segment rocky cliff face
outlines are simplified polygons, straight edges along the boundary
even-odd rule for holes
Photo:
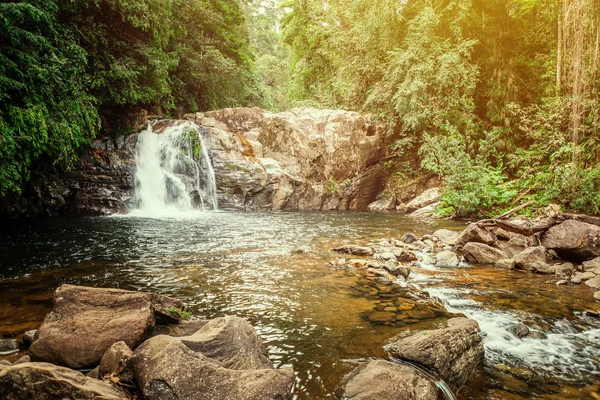
[[[382,166],[386,151],[383,127],[355,112],[301,108],[279,113],[274,113],[254,108],[236,108],[188,115],[185,120],[165,120],[152,122],[153,131],[159,133],[175,125],[193,122],[198,125],[215,170],[219,208],[227,210],[366,210],[370,204],[381,198],[384,185]],[[60,214],[75,215],[100,215],[125,212],[132,207],[135,182],[135,152],[138,135],[134,134],[114,140],[98,140],[82,155],[77,167],[73,171],[57,176],[45,177],[43,186],[28,201],[19,203],[5,210],[5,214],[20,215]],[[386,209],[395,209],[396,198],[386,201]],[[195,189],[190,186],[189,191],[192,196]],[[190,182],[194,179],[183,179]]]

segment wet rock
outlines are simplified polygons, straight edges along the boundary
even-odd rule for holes
[[[394,357],[423,365],[446,381],[450,387],[456,390],[465,384],[469,378],[483,365],[484,351],[480,328],[476,321],[465,318],[453,318],[448,321],[448,327],[430,331],[420,332],[401,339],[384,347]]]
[[[395,319],[395,313],[391,312],[381,311],[377,311],[370,314],[369,313],[368,319],[372,322],[380,323],[385,322],[391,321]]]
[[[55,399],[83,399],[122,400],[127,399],[125,393],[105,382],[87,377],[81,373],[70,369],[46,363],[33,362],[20,364],[12,366],[0,366],[0,398],[8,400]]]
[[[446,229],[439,229],[439,230],[434,231],[433,236],[437,237],[444,243],[450,245],[454,245],[458,239],[459,237],[459,233],[457,232]]]
[[[411,244],[417,241],[418,240],[417,236],[411,233],[407,233],[405,234],[404,234],[400,240],[402,240],[400,241],[407,244]]]
[[[553,266],[549,265],[545,262],[537,261],[530,266],[530,270],[535,273],[544,274],[553,274],[555,273],[555,269]]]
[[[37,330],[30,330],[28,331],[27,331],[23,334],[22,341],[27,347],[31,345],[31,344],[34,340]]]
[[[570,263],[564,263],[554,267],[555,273],[558,276],[564,278],[569,278],[575,274],[574,264]]]
[[[431,380],[408,366],[381,360],[377,360],[362,364],[344,378],[338,391],[338,397],[344,400],[395,400],[399,399],[424,400],[438,400],[437,389]]]
[[[436,248],[435,247],[435,242],[429,239],[423,239],[423,243],[425,244],[432,249]]]
[[[211,320],[193,335],[179,338],[183,344],[195,352],[199,352],[212,359],[217,360],[226,368],[240,370],[272,368],[272,364],[269,360],[267,351],[254,329],[246,320],[238,317],[224,317]]]
[[[15,339],[0,339],[0,354],[7,354],[14,353],[19,351],[19,345],[17,340]]]
[[[600,227],[575,220],[568,220],[560,224],[552,227],[544,232],[542,239],[542,243],[544,247],[555,250],[560,256],[569,259],[585,261],[600,257]]]
[[[585,284],[590,287],[596,289],[600,288],[600,276],[596,276],[596,277],[589,280],[585,281]]]
[[[374,253],[373,249],[369,247],[354,245],[344,245],[331,250],[338,253],[354,255],[359,256],[372,256]]]
[[[571,278],[571,283],[578,284],[594,278],[597,276],[592,272],[584,272],[582,273],[576,273],[572,279]]]
[[[133,353],[129,347],[125,342],[121,341],[112,345],[103,356],[99,366],[99,370],[98,373],[101,378],[107,375],[113,375],[119,377],[119,382],[133,382],[134,378],[133,371],[131,367],[130,360],[133,356]]]
[[[528,337],[532,339],[539,339],[544,340],[542,339],[547,339],[547,335],[544,333],[540,331],[536,330],[531,330],[528,336]]]
[[[29,351],[33,361],[44,361],[79,369],[97,366],[104,354],[115,342],[124,341],[130,348],[134,348],[146,338],[154,325],[157,316],[176,306],[181,309],[183,304],[178,300],[152,293],[137,292],[115,289],[104,289],[66,285],[62,285],[55,291],[53,301],[53,310],[49,313],[38,331]]]
[[[384,265],[384,270],[385,268],[388,272],[397,277],[400,276],[406,279],[408,278],[411,272],[411,268],[407,266],[401,265],[397,265],[388,263]]]
[[[406,212],[410,213],[431,205],[439,201],[441,195],[440,194],[439,188],[432,188],[424,191],[422,194],[406,204]]]
[[[396,257],[393,253],[389,252],[384,252],[386,253],[378,253],[374,254],[373,258],[377,260],[392,261],[396,261],[397,258]]]
[[[452,251],[440,251],[436,256],[436,266],[441,267],[457,267],[460,262],[458,257],[456,253]]]
[[[291,369],[236,369],[226,368],[222,362],[210,358],[200,352],[196,352],[188,347],[179,339],[161,335],[147,340],[135,350],[132,362],[137,382],[146,400],[180,399],[209,400],[282,400],[291,398],[291,391],[295,376]],[[241,352],[238,357],[244,357]]]
[[[506,269],[515,269],[516,265],[515,261],[512,259],[499,259],[495,264],[496,267]]]
[[[527,337],[530,333],[530,332],[529,328],[525,325],[521,323],[511,325],[508,330],[510,332],[518,338],[523,339],[521,338]]]
[[[559,286],[566,285],[568,284],[568,280],[560,280],[556,282],[556,285]]]
[[[533,266],[536,262],[546,262],[546,252],[545,248],[541,246],[531,247],[526,249],[514,256],[514,259],[517,265],[518,266],[527,270],[532,270]]]
[[[470,242],[463,246],[463,251],[465,258],[468,262],[479,264],[494,264],[499,260],[508,258],[507,254],[503,251],[492,247],[482,243],[478,243]]]
[[[409,251],[402,249],[396,249],[392,251],[398,261],[401,262],[406,262],[417,261],[418,258],[417,258],[415,254]]]
[[[7,360],[2,359],[1,361],[0,359],[0,366],[10,366],[13,364]]]
[[[600,275],[600,257],[596,258],[588,261],[586,261],[582,263],[582,267],[584,272],[589,271],[593,272],[596,274]]]
[[[470,242],[481,243],[489,245],[493,244],[496,240],[496,236],[494,232],[482,227],[478,224],[470,224],[459,236],[455,245],[460,248]]]
[[[26,355],[21,357],[15,361],[14,361],[13,365],[21,364],[31,362],[30,356]]]

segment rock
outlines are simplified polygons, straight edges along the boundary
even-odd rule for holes
[[[593,297],[596,301],[600,301],[600,291],[598,291],[594,293]]]
[[[128,399],[125,393],[106,382],[87,377],[81,373],[70,369],[46,363],[31,362],[9,366],[0,366],[0,398],[8,400],[55,399],[98,399],[107,400]]]
[[[501,250],[492,247],[482,243],[477,243],[471,242],[464,245],[463,250],[464,255],[466,260],[473,263],[480,264],[493,264],[502,259],[507,259],[508,257],[506,253]]]
[[[547,264],[547,263],[541,261],[537,261],[531,265],[530,268],[531,271],[536,273],[545,274],[554,274],[556,269],[552,266]]]
[[[400,240],[402,242],[407,244],[411,244],[418,240],[417,236],[411,233],[405,233]]]
[[[432,380],[419,373],[411,367],[382,360],[375,360],[361,365],[344,378],[338,391],[338,398],[345,400],[396,400],[400,399],[423,400],[438,400],[437,389]]]
[[[542,245],[547,248],[555,250],[561,257],[578,261],[585,261],[600,257],[600,227],[575,220],[569,220],[549,228],[542,236]]]
[[[19,345],[17,340],[15,339],[0,339],[0,355],[14,353],[19,351]]]
[[[187,347],[196,352],[200,352],[211,359],[218,360],[225,368],[243,370],[272,368],[272,364],[269,360],[267,351],[254,329],[246,320],[238,317],[225,317],[211,320],[193,335],[179,338]]]
[[[423,242],[425,244],[430,248],[433,249],[435,249],[435,242],[429,239],[424,239]]]
[[[554,267],[555,274],[560,277],[567,278],[569,278],[575,274],[574,264],[570,263],[564,263]]]
[[[130,360],[133,356],[133,353],[126,343],[121,341],[112,345],[103,356],[99,366],[98,374],[101,378],[107,375],[114,375],[118,376],[120,382],[133,382],[134,378],[130,362]]]
[[[499,268],[510,269],[515,269],[516,265],[515,261],[512,259],[499,259],[495,264],[495,266]]]
[[[34,340],[37,330],[30,330],[28,331],[27,331],[23,334],[22,341],[27,347],[31,345],[31,344]]]
[[[414,218],[435,218],[437,217],[436,212],[435,212],[440,203],[436,202],[412,212],[408,215]]]
[[[393,195],[389,197],[385,196],[378,200],[368,205],[368,210],[373,211],[396,211],[396,197],[397,196]]]
[[[457,267],[460,262],[456,253],[452,251],[440,251],[436,256],[436,266],[441,267]]]
[[[600,275],[600,257],[598,257],[593,259],[582,263],[582,267],[584,272],[589,271],[591,271],[595,273]]]
[[[21,364],[26,363],[32,362],[31,361],[30,356],[26,355],[21,357],[15,361],[14,361],[13,365]]]
[[[397,259],[395,255],[393,253],[389,252],[384,252],[386,253],[378,253],[374,254],[373,258],[376,260],[392,261],[396,261]]]
[[[521,323],[511,325],[508,330],[510,332],[518,338],[521,339],[528,336],[530,332],[529,328],[525,325]]]
[[[155,323],[156,316],[166,314],[168,309],[176,305],[181,309],[183,305],[180,301],[156,294],[115,289],[107,289],[62,285],[55,292],[53,300],[53,310],[49,313],[39,329],[29,351],[33,361],[43,361],[76,369],[89,368],[99,364],[105,352],[116,342],[123,341],[131,348],[135,348],[147,337]]]
[[[208,323],[209,320],[197,319],[192,320],[184,321],[176,324],[163,325],[155,326],[151,332],[150,336],[166,335],[176,337],[187,336],[192,335]]]
[[[478,224],[474,223],[468,226],[458,237],[455,244],[457,247],[461,247],[470,242],[481,243],[489,245],[493,244],[496,240],[496,236],[494,232],[484,228]]]
[[[592,279],[596,277],[596,275],[592,272],[584,272],[582,273],[576,273],[572,279],[571,278],[571,283],[579,284],[590,279]]]
[[[518,266],[527,270],[531,270],[536,262],[546,263],[546,252],[545,248],[541,246],[536,247],[530,247],[515,255],[514,259],[517,265]]]
[[[439,188],[432,188],[424,191],[422,194],[406,204],[406,209],[408,213],[411,213],[418,210],[431,205],[439,201],[440,197],[441,197],[440,193]]]
[[[10,366],[13,364],[7,360],[1,359],[0,362],[0,366]]]
[[[547,339],[547,335],[541,331],[533,330],[532,332],[531,330],[528,336],[528,337],[532,339]]]
[[[150,400],[176,399],[183,400],[282,400],[291,398],[291,391],[294,381],[294,372],[290,369],[274,369],[242,370],[226,368],[220,361],[212,359],[187,347],[180,339],[160,335],[147,340],[135,350],[132,363],[137,381],[145,399]],[[230,353],[236,353],[236,348],[231,348]],[[244,354],[239,352],[238,357],[242,358]]]
[[[368,317],[368,319],[372,322],[381,323],[391,321],[395,319],[395,313],[393,312],[380,311],[376,311],[371,313]]]
[[[393,252],[395,256],[397,261],[402,262],[406,262],[417,261],[418,259],[415,255],[415,254],[409,251],[402,249],[394,249]]]
[[[344,245],[331,250],[338,253],[354,255],[359,256],[372,256],[374,253],[373,249],[369,247],[354,245]]]
[[[93,369],[89,371],[86,375],[88,377],[96,379],[101,379],[99,372],[99,366],[98,366]]]
[[[559,286],[566,285],[568,284],[568,280],[560,280],[556,282],[556,285]]]
[[[454,245],[458,239],[459,237],[459,233],[457,232],[446,229],[439,229],[439,230],[434,231],[433,236],[437,237],[444,243],[450,245]]]
[[[414,334],[387,345],[385,349],[394,357],[424,366],[444,380],[452,389],[456,390],[463,386],[472,375],[482,366],[484,355],[484,348],[482,342],[481,332],[477,322],[466,318],[453,318],[448,321],[448,327]]]
[[[410,276],[411,271],[410,267],[402,265],[397,265],[388,263],[383,266],[383,268],[396,277],[401,276],[405,279],[406,279]]]
[[[596,277],[589,280],[585,281],[585,284],[590,287],[596,289],[600,288],[600,276],[596,276]]]

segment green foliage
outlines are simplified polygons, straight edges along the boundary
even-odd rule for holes
[[[182,310],[174,306],[170,306],[166,311],[169,313],[174,314],[178,316],[183,320],[189,320],[191,317],[191,312],[186,311],[182,311]]]
[[[41,159],[47,160],[47,165],[65,169],[71,166],[75,158],[75,149],[93,138],[98,125],[98,117],[95,107],[95,99],[87,92],[88,82],[84,74],[86,67],[85,53],[67,29],[58,22],[58,2],[53,0],[33,0],[16,3],[0,3],[0,195],[3,196],[10,192],[19,192],[23,181],[29,178],[31,167]]]

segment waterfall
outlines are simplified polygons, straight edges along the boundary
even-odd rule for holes
[[[206,144],[204,136],[208,135],[208,130],[200,127],[194,123],[186,122],[174,123],[155,133],[152,124],[139,135],[135,156],[136,168],[134,201],[136,213],[155,215],[162,215],[190,211],[197,209],[203,210],[218,209],[217,195],[215,174]]]

